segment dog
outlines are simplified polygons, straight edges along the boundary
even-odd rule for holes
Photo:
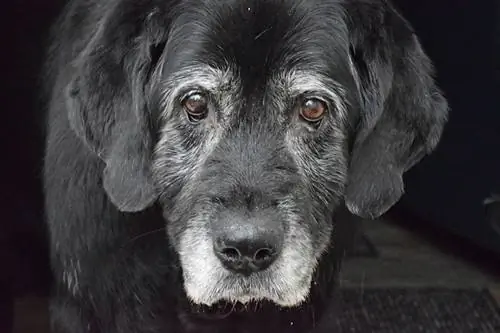
[[[47,107],[44,176],[45,203],[54,283],[50,306],[52,332],[65,333],[140,333],[151,332],[200,333],[333,332],[335,326],[336,280],[352,229],[342,211],[372,220],[387,212],[404,194],[403,174],[436,148],[448,117],[448,103],[435,81],[433,67],[412,27],[390,2],[380,0],[70,0],[54,27],[44,72]]]

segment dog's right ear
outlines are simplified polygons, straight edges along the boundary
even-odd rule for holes
[[[72,78],[66,89],[66,102],[71,127],[90,149],[104,161],[103,186],[111,201],[120,211],[135,212],[145,209],[155,201],[157,196],[155,187],[152,181],[150,168],[153,145],[154,120],[148,108],[148,96],[159,70],[157,64],[162,56],[164,42],[166,38],[165,25],[159,12],[145,13],[133,10],[133,6],[119,6],[101,8],[105,13],[97,24],[82,29],[92,29],[93,33],[72,64]]]

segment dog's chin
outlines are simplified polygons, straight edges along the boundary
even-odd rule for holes
[[[298,286],[285,288],[273,287],[266,287],[262,284],[257,287],[251,288],[237,280],[221,284],[211,290],[204,290],[200,292],[199,286],[194,285],[188,281],[185,282],[185,290],[188,298],[193,305],[202,308],[212,311],[227,310],[229,306],[232,310],[239,309],[255,309],[261,304],[268,304],[283,308],[293,308],[298,307],[307,301],[310,293],[311,278],[306,280]]]
[[[304,291],[298,298],[296,293],[293,298],[275,297],[271,297],[249,293],[247,294],[231,294],[225,297],[218,298],[214,298],[207,302],[204,300],[196,299],[188,294],[189,299],[194,305],[207,307],[210,308],[224,306],[228,304],[238,307],[249,307],[253,304],[264,303],[272,304],[279,307],[286,308],[291,308],[298,307],[306,301],[309,295],[309,290]]]

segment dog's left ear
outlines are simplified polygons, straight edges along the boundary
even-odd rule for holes
[[[352,213],[365,218],[376,218],[383,214],[399,200],[404,192],[403,173],[413,166],[436,147],[447,119],[448,109],[447,103],[434,81],[431,61],[424,52],[409,23],[385,0],[372,1],[354,0],[347,5],[346,12],[350,36],[352,70],[358,87],[360,99],[360,117],[351,157],[345,199],[346,205]]]

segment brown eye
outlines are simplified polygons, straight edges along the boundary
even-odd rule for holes
[[[208,103],[207,99],[203,94],[199,93],[193,93],[185,98],[182,102],[183,107],[189,116],[190,120],[194,120],[196,121],[201,120],[205,118],[208,112]]]
[[[315,98],[311,98],[303,101],[302,106],[301,104],[300,114],[303,119],[309,122],[317,122],[321,120],[325,114],[327,110],[327,106],[326,106],[325,102]]]

